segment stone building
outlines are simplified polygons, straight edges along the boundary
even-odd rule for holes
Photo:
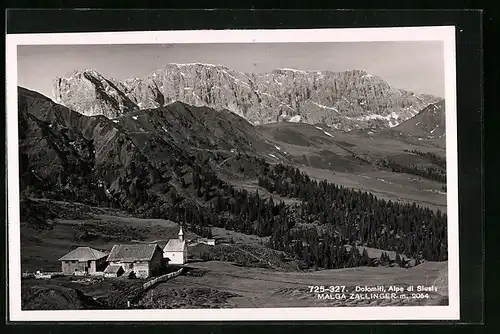
[[[90,247],[78,247],[59,259],[61,262],[62,272],[66,275],[92,275],[103,270],[106,266],[106,258],[108,254]]]
[[[163,259],[163,250],[156,244],[135,244],[131,245],[114,245],[107,259],[108,265],[112,267],[108,270],[109,274],[116,272],[116,266],[122,267],[124,271],[123,275],[129,276],[132,272],[137,278],[146,278],[160,274],[163,266],[167,263]]]

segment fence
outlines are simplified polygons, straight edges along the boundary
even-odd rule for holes
[[[41,272],[40,271],[33,273],[29,273],[27,272],[22,274],[22,277],[25,278],[46,279],[49,279],[61,276],[63,276],[63,273],[61,272]]]
[[[26,273],[22,273],[22,278],[35,278],[35,273],[27,272]]]
[[[80,271],[75,272],[70,274],[65,274],[62,272],[44,272],[39,271],[35,272],[23,272],[21,276],[24,279],[36,278],[37,279],[49,279],[57,277],[66,276],[97,276],[99,277],[104,276],[104,272],[95,272],[90,274],[86,272]]]
[[[147,289],[160,282],[166,281],[181,274],[183,270],[183,268],[180,268],[180,269],[174,272],[163,275],[149,281],[143,284],[143,289]]]

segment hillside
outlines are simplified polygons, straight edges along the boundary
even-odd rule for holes
[[[402,132],[405,134],[421,139],[441,139],[445,137],[446,133],[446,121],[445,102],[443,100],[436,103],[431,104],[422,110],[416,115],[410,119],[393,128],[392,130]]]
[[[337,129],[348,131],[359,128],[376,128],[393,127],[415,115],[423,108],[440,99],[429,95],[420,95],[390,86],[382,79],[360,70],[341,72],[319,71],[303,71],[291,69],[277,69],[268,73],[244,73],[233,70],[221,65],[197,64],[169,64],[162,68],[154,71],[145,78],[133,78],[121,81],[105,77],[93,69],[86,69],[74,71],[54,80],[54,95],[56,100],[70,108],[86,115],[103,115],[112,119],[130,111],[163,107],[177,100],[195,106],[206,106],[221,110],[227,109],[243,117],[253,124],[261,124],[284,121],[314,124],[320,122]]]
[[[233,176],[238,175],[244,165],[250,166],[243,173],[251,173],[252,161],[259,156],[274,159],[266,152],[270,152],[284,160],[288,159],[254,130],[254,126],[233,113],[225,111],[216,112],[212,109],[192,107],[179,102],[161,108],[126,114],[112,120],[102,116],[89,117],[57,104],[37,93],[19,88],[20,155],[21,167],[21,190],[23,195],[88,202],[92,204],[117,205],[124,208],[135,209],[146,203],[150,205],[156,197],[160,203],[170,201],[164,190],[189,180],[180,181],[184,175],[202,163],[208,163],[209,170],[216,169],[218,173],[228,173]]]

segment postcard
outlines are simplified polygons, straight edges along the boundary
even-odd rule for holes
[[[458,201],[456,98],[455,26],[435,27],[277,30],[233,30],[28,34],[7,34],[7,121],[9,318],[13,321],[153,321],[326,320],[459,320]]]

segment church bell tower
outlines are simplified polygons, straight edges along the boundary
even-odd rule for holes
[[[184,240],[184,234],[182,228],[182,226],[181,226],[178,234],[178,238],[180,242],[183,242]]]

